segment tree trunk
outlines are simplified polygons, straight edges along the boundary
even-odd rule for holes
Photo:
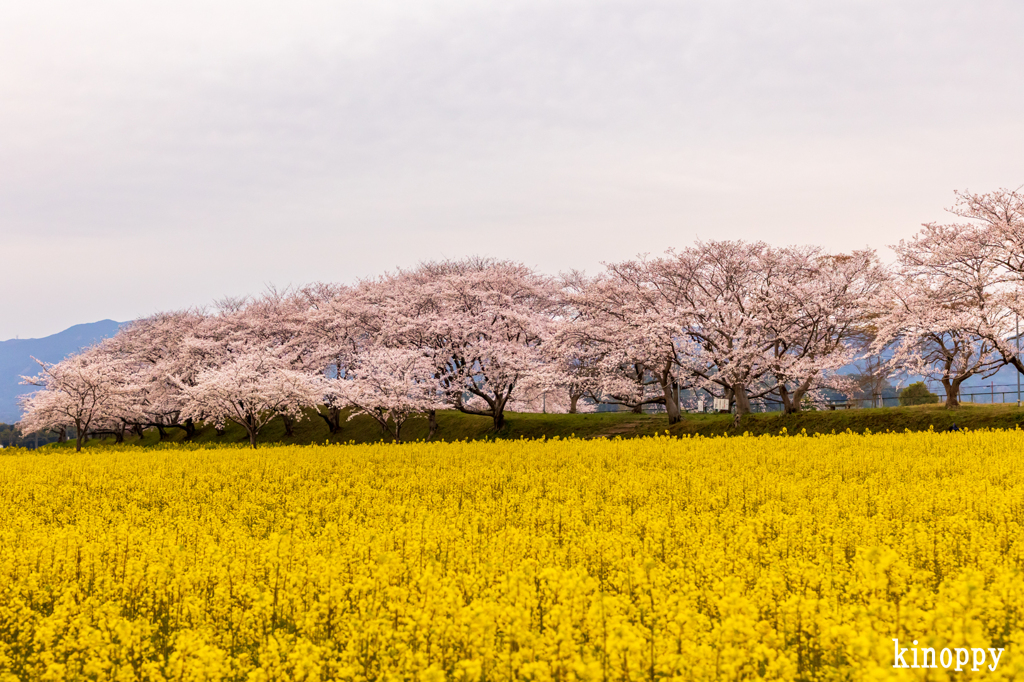
[[[778,387],[778,392],[783,405],[783,410],[784,414],[790,414],[796,411],[793,406],[793,403],[789,391],[785,385],[780,384]]]
[[[737,413],[743,415],[749,414],[751,410],[749,399],[747,394],[746,387],[743,383],[738,383],[733,385],[732,389]]]
[[[745,385],[741,383],[736,383],[732,388],[735,400],[736,408],[735,418],[733,424],[734,428],[738,428],[744,416],[750,413],[750,404]]]
[[[570,399],[569,414],[577,414],[577,404],[581,394],[574,393],[570,390]]]
[[[126,426],[123,422],[119,429],[115,429],[115,444],[123,444],[126,428]]]
[[[640,402],[633,407],[631,411],[634,414],[643,414],[643,402]]]
[[[184,424],[187,439],[191,439],[194,438],[197,430],[192,418],[187,418]]]
[[[332,407],[328,407],[328,414],[326,415],[317,410],[317,414],[325,421],[329,429],[330,435],[336,435],[341,430],[340,421],[340,408]]]
[[[681,413],[679,401],[679,385],[674,381],[670,381],[662,385],[665,400],[665,404],[669,425],[673,425],[681,421]]]
[[[791,397],[785,385],[780,385],[779,392],[783,400],[784,408],[786,414],[792,414],[802,411],[802,401],[811,385],[811,379],[805,379],[795,390]]]
[[[466,407],[461,398],[457,396],[453,402],[453,406],[462,413],[480,416],[491,416],[494,424],[494,431],[497,431],[504,427],[505,422],[504,417],[504,408],[509,400],[515,384],[513,384],[503,391],[495,391],[496,395],[493,399],[481,393],[477,393],[478,396],[484,399],[490,409],[486,410],[480,409],[481,410],[470,409]]]
[[[951,380],[947,377],[943,377],[941,381],[946,395],[945,409],[957,409],[960,405],[958,398],[959,388],[964,379],[959,379]]]
[[[167,435],[165,428],[162,424],[155,424],[158,430],[159,436],[159,441],[164,441]]]
[[[85,429],[80,421],[76,420],[75,424],[76,444],[76,452],[81,452],[83,442],[85,435]]]
[[[144,430],[141,424],[135,423],[132,428],[134,434],[141,440],[144,436]]]
[[[58,443],[63,443],[68,440],[66,427],[61,427],[58,432]]]
[[[438,430],[438,426],[435,409],[428,412],[428,421],[429,427],[428,436],[428,440],[432,439]]]
[[[800,411],[802,408],[802,401],[807,394],[811,387],[813,379],[813,377],[809,377],[799,385],[794,395],[794,411]]]
[[[294,437],[293,425],[294,427],[294,420],[287,415],[282,415],[282,419],[284,423],[285,431],[285,435],[288,437]]]
[[[252,449],[257,449],[256,440],[257,433],[255,425],[255,419],[251,417],[247,416],[243,424],[249,438],[249,442]]]

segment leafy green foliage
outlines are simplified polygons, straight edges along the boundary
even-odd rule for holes
[[[930,392],[924,382],[916,382],[903,389],[899,394],[899,401],[901,406],[921,405],[939,403],[939,396]]]

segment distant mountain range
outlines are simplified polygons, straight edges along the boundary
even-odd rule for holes
[[[45,362],[55,363],[76,352],[116,333],[122,323],[111,320],[105,320],[93,323],[76,325],[56,334],[38,339],[13,339],[0,342],[0,423],[12,424],[20,420],[21,412],[17,403],[18,396],[34,391],[33,387],[20,384],[21,376],[38,374],[40,367],[31,359],[34,357]]]

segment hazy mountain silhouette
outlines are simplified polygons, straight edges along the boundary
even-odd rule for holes
[[[36,375],[41,368],[32,360],[32,356],[46,362],[58,362],[68,356],[100,340],[114,335],[122,324],[111,319],[93,323],[76,325],[56,334],[38,339],[13,339],[0,342],[0,423],[16,423],[22,414],[17,403],[17,396],[36,390],[30,386],[21,385],[21,375]]]

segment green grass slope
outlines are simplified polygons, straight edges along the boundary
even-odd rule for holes
[[[839,432],[849,429],[855,432],[942,430],[955,425],[971,429],[989,428],[1012,429],[1024,422],[1024,409],[1008,405],[969,405],[950,411],[939,405],[891,408],[804,412],[788,416],[777,413],[752,414],[746,417],[738,430],[731,429],[732,415],[686,414],[682,423],[669,427],[666,415],[639,415],[628,413],[553,414],[511,413],[507,415],[505,428],[497,433],[491,431],[491,419],[448,411],[438,412],[439,429],[435,441],[566,437],[572,435],[584,438],[645,436],[668,431],[675,435],[699,434],[706,436],[737,435],[745,431],[755,434],[778,434],[784,429],[791,435],[806,429],[807,434]],[[310,411],[305,419],[296,423],[293,436],[286,436],[283,420],[276,419],[261,432],[258,442],[292,444],[366,442],[390,440],[373,420],[363,415],[342,422],[342,431],[332,438],[324,421]],[[205,426],[190,442],[216,444],[242,444],[248,441],[242,428],[230,423],[221,437],[212,426]],[[411,419],[403,430],[403,440],[427,439],[428,431],[427,420]],[[156,430],[148,429],[143,438],[127,438],[126,443],[147,446],[160,442]],[[169,428],[165,442],[185,442],[184,432]],[[86,447],[110,443],[113,439],[87,441]],[[46,447],[74,447],[72,443]]]

